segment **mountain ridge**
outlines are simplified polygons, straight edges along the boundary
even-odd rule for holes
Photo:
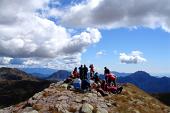
[[[49,87],[38,93],[37,93],[26,101],[13,106],[8,107],[0,110],[1,113],[10,113],[11,111],[17,113],[22,113],[26,112],[30,113],[34,112],[35,113],[84,113],[115,113],[113,112],[120,113],[166,113],[170,112],[170,107],[167,106],[163,104],[140,89],[133,85],[128,83],[123,85],[124,88],[121,94],[109,94],[109,96],[103,97],[94,90],[90,92],[84,93],[78,92],[74,90],[67,90],[67,89],[66,85],[59,83],[52,83]]]
[[[39,79],[35,77],[30,74],[27,73],[23,71],[19,70],[15,68],[13,68],[1,67],[0,70],[0,79],[1,81],[8,80],[28,80],[35,81]]]

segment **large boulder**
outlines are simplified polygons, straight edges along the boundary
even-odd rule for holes
[[[93,113],[93,108],[94,110],[93,106],[87,103],[84,103],[82,106],[80,113]]]

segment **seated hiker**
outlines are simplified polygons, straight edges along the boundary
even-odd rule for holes
[[[108,96],[108,94],[101,88],[100,84],[98,84],[94,82],[95,83],[91,84],[91,88],[96,90],[97,92],[98,94],[98,92],[103,96]]]
[[[113,84],[116,88],[116,76],[111,73],[107,74],[106,73],[107,79],[107,83],[110,87],[112,84],[113,82]]]
[[[81,87],[82,90],[90,90],[90,86],[91,88],[90,83],[88,80],[87,80],[82,80]]]
[[[107,86],[107,90],[112,93],[116,94],[120,94],[122,92],[123,88],[122,86],[118,87],[112,86]]]
[[[74,70],[71,75],[72,78],[76,78],[79,77],[79,74],[77,70],[77,67],[75,67]]]
[[[65,82],[63,83],[72,83],[73,81],[73,79],[69,77],[63,81]]]
[[[100,81],[98,74],[98,72],[95,73],[93,78],[95,83],[99,83]]]
[[[80,78],[79,77],[73,80],[73,85],[75,89],[81,89],[81,84],[82,82]]]
[[[107,91],[107,85],[105,80],[102,80],[101,84],[101,88],[105,91]]]

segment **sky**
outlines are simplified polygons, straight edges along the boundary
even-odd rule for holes
[[[111,70],[122,72],[134,72],[140,70],[155,74],[161,74],[170,75],[170,14],[169,16],[170,8],[170,0],[144,0],[140,1],[136,0],[74,0],[26,0],[28,1],[20,0],[0,0],[0,66],[17,67],[17,68],[26,67],[42,67],[58,69],[72,69],[76,66],[80,66],[80,64],[85,64],[87,65],[94,64],[96,71],[103,72],[103,67],[107,67]]]

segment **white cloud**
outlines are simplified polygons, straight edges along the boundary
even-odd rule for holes
[[[160,27],[166,31],[170,32],[170,23],[169,21],[170,17],[169,13],[170,11],[169,4],[170,6],[170,1],[168,0],[122,0],[87,0],[77,4],[75,4],[69,7],[68,6],[62,10],[58,9],[56,9],[56,16],[53,10],[53,14],[57,17],[60,17],[60,21],[63,25],[67,26],[76,27],[86,27],[107,28],[118,28],[122,27],[129,28],[136,28],[141,26],[146,27],[152,28],[156,28]]]
[[[105,51],[99,51],[95,54],[98,56],[106,55]]]
[[[31,59],[27,59],[27,60],[23,62],[23,65],[37,65],[41,62]]]
[[[96,55],[99,55],[97,56],[102,55],[103,55],[103,52],[101,51],[97,52]]]
[[[139,51],[133,51],[129,54],[124,53],[120,53],[120,58],[119,56],[121,63],[130,64],[135,64],[142,63],[148,61],[146,59],[142,57],[143,53]]]
[[[13,58],[7,57],[0,57],[0,65],[6,65],[10,64],[10,63]]]
[[[91,44],[99,42],[101,35],[97,29],[89,28],[84,31],[77,33],[73,35],[65,28],[59,25],[57,25],[52,21],[45,18],[40,14],[38,14],[37,9],[43,9],[47,7],[49,0],[29,0],[25,1],[21,0],[17,0],[13,1],[9,0],[1,0],[0,3],[0,55],[2,60],[1,64],[6,64],[10,63],[14,65],[40,65],[40,64],[45,66],[49,65],[49,66],[64,65],[70,61],[66,62],[62,58],[67,56],[74,57],[74,61],[70,60],[73,64],[79,63],[81,59],[81,55],[84,50]],[[7,58],[14,58],[9,61],[8,62]],[[55,63],[54,60],[58,60]],[[65,67],[61,66],[59,67]]]

